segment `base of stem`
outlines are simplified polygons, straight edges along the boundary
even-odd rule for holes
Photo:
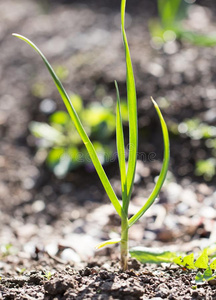
[[[127,229],[123,232],[120,246],[121,248],[121,267],[123,271],[126,271],[128,268],[128,229]]]

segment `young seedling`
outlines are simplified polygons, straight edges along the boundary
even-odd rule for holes
[[[196,254],[192,253],[188,254],[182,252],[180,256],[178,255],[181,253],[168,251],[161,249],[138,247],[129,250],[132,257],[136,258],[138,260],[142,263],[152,263],[156,264],[167,263],[174,263],[181,267],[183,271],[190,270],[197,272],[194,279],[196,283],[203,283],[207,281],[211,281],[216,279],[216,261],[215,256],[216,248],[215,244],[202,250],[197,259],[195,260]]]
[[[126,60],[127,82],[127,102],[129,114],[129,153],[128,166],[126,169],[124,137],[120,105],[120,97],[117,83],[115,82],[117,93],[116,124],[116,132],[117,148],[120,171],[122,192],[122,206],[110,183],[100,162],[94,147],[88,136],[72,103],[62,84],[44,55],[37,47],[35,44],[25,37],[18,34],[12,34],[15,36],[26,42],[40,55],[51,75],[73,122],[87,150],[96,170],[107,194],[109,198],[121,219],[121,238],[117,240],[111,240],[101,243],[98,248],[111,244],[120,243],[121,251],[121,266],[123,270],[127,270],[128,260],[128,230],[146,211],[153,203],[158,195],[165,179],[167,173],[169,160],[169,138],[166,124],[158,106],[152,98],[152,100],[160,121],[163,134],[164,146],[164,156],[162,168],[156,184],[151,194],[141,209],[129,219],[128,216],[128,210],[132,192],[134,181],[137,157],[138,134],[137,121],[137,105],[135,83],[132,64],[125,29],[125,14],[126,0],[121,0],[121,21],[122,33],[125,51]]]
[[[45,271],[45,274],[42,276],[48,280],[50,280],[52,278],[53,274],[53,273],[49,271]]]

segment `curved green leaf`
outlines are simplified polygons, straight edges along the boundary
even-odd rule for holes
[[[98,244],[95,248],[98,250],[106,246],[118,243],[122,242],[121,241],[121,239],[112,239],[105,241]]]
[[[98,158],[95,150],[83,127],[79,118],[62,84],[44,55],[37,47],[37,46],[24,36],[17,34],[13,34],[13,35],[29,44],[41,57],[45,64],[52,77],[59,92],[65,105],[72,120],[77,130],[85,145],[100,179],[109,198],[116,210],[120,217],[122,213],[122,208],[116,195],[110,183],[100,162]]]
[[[137,247],[130,249],[130,255],[138,260],[142,263],[153,263],[157,264],[166,263],[173,263],[177,257],[177,253],[175,252],[168,251],[161,249],[154,248],[140,247]]]
[[[164,155],[162,168],[159,177],[155,186],[151,194],[148,199],[144,205],[134,216],[129,219],[129,227],[131,227],[146,211],[154,202],[160,191],[165,180],[168,169],[170,153],[169,138],[169,136],[166,124],[161,113],[159,108],[156,102],[151,98],[156,110],[159,117],[163,134],[164,146]]]

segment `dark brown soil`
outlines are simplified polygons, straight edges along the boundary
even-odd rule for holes
[[[40,58],[25,44],[11,36],[11,32],[17,32],[31,38],[42,50],[54,66],[62,65],[68,68],[69,74],[64,83],[67,90],[81,95],[85,103],[103,100],[107,95],[115,100],[114,78],[118,81],[122,97],[126,96],[125,81],[125,67],[120,28],[119,12],[120,0],[104,1],[93,0],[59,1],[7,0],[0,3],[0,134],[1,138],[0,151],[0,299],[169,299],[216,299],[215,285],[205,284],[194,287],[194,274],[174,266],[142,266],[135,261],[131,261],[131,269],[125,273],[120,272],[118,260],[118,247],[95,252],[95,245],[104,240],[117,237],[120,232],[120,222],[109,202],[95,172],[88,173],[84,168],[69,174],[64,180],[58,180],[47,168],[41,156],[36,155],[36,142],[28,130],[28,125],[31,120],[47,121],[49,116],[41,110],[41,103],[47,98],[53,100],[59,110],[64,108]],[[158,50],[152,48],[148,31],[148,20],[156,15],[155,1],[128,0],[127,28],[137,85],[139,122],[139,152],[147,154],[154,152],[156,156],[153,162],[139,159],[137,168],[135,187],[130,208],[130,215],[138,210],[152,190],[154,180],[160,170],[163,150],[160,126],[157,117],[149,99],[152,95],[159,103],[168,124],[178,124],[186,118],[197,117],[215,127],[216,95],[215,85],[216,73],[215,48],[198,48],[185,42],[173,42]],[[215,175],[209,183],[194,175],[195,161],[210,157],[210,151],[203,140],[192,140],[183,134],[171,135],[171,155],[170,172],[159,199],[141,220],[130,230],[130,247],[140,245],[183,251],[196,251],[216,242],[216,206]],[[207,33],[215,33],[216,4],[212,1],[198,1],[199,5],[192,18],[186,25],[191,29],[197,29]],[[120,186],[117,161],[104,167],[119,198]],[[40,96],[34,92],[36,84],[43,87]],[[198,13],[203,23],[195,21]]]
[[[143,266],[135,260],[131,260],[129,266],[129,271],[121,273],[118,261],[108,261],[104,259],[92,260],[87,263],[75,267],[71,265],[61,265],[45,256],[36,263],[30,262],[31,269],[20,274],[17,267],[17,274],[10,273],[1,280],[0,287],[2,291],[2,299],[45,299],[49,300],[54,299],[125,299],[133,300],[140,299],[211,299],[216,299],[216,287],[209,284],[205,284],[196,286],[194,282],[195,273],[182,270],[175,266],[165,265],[160,267],[156,267],[151,265]],[[19,268],[23,267],[23,262],[21,259],[18,264]],[[48,270],[51,270],[51,274],[48,278]]]

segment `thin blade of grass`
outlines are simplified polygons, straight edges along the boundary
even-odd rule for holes
[[[158,0],[158,12],[160,16],[163,26],[167,27],[171,26],[176,19],[177,14],[181,3],[181,0]]]
[[[127,199],[125,207],[128,208],[129,202],[133,188],[136,165],[137,157],[138,138],[137,119],[137,107],[136,92],[135,83],[132,64],[130,54],[127,38],[125,30],[125,16],[126,0],[122,0],[121,5],[121,21],[122,33],[125,51],[126,60],[127,82],[127,96],[129,116],[129,154],[127,174]]]
[[[109,198],[116,210],[120,217],[122,213],[122,208],[116,195],[111,185],[101,164],[99,160],[95,150],[83,127],[79,118],[62,84],[51,66],[43,54],[38,48],[35,44],[25,37],[21,35],[17,34],[13,34],[13,35],[29,44],[41,57],[45,64],[52,77],[59,92],[65,105],[72,120],[76,128],[86,147],[92,161],[100,179]]]
[[[121,239],[112,239],[99,243],[98,246],[97,244],[95,248],[98,250],[106,246],[118,243],[122,242],[121,241]]]
[[[152,101],[154,105],[160,120],[163,135],[164,145],[164,155],[162,168],[159,177],[155,186],[151,194],[148,199],[144,205],[135,215],[130,218],[128,223],[130,227],[139,219],[154,202],[160,191],[166,177],[166,176],[168,169],[170,153],[169,138],[167,127],[163,117],[159,108],[156,102],[152,99]]]
[[[124,210],[126,202],[127,193],[126,176],[126,171],[125,152],[124,137],[122,121],[121,112],[120,102],[120,98],[118,86],[117,82],[115,81],[116,92],[117,96],[116,113],[116,139],[118,158],[120,171],[121,181],[122,194],[123,206],[123,210]]]

